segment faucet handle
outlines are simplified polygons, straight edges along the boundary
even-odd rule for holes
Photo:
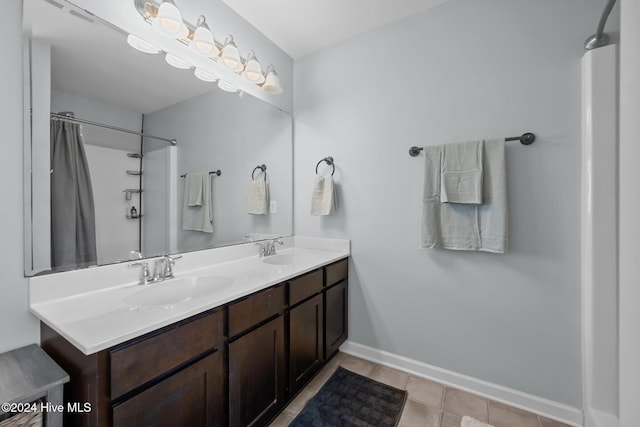
[[[149,268],[148,263],[147,261],[141,261],[139,262],[134,262],[127,265],[129,267],[136,267],[140,266],[142,267],[142,271],[139,284],[144,285],[148,284],[148,281],[150,277],[150,272]]]
[[[166,262],[165,278],[174,278],[173,267],[175,264],[175,260],[182,258],[181,254],[176,256],[165,255],[163,258],[167,261]]]
[[[259,246],[259,255],[260,257],[264,257],[267,251],[268,246],[268,242],[262,241],[258,242],[253,243],[258,246]]]

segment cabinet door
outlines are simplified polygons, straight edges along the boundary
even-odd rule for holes
[[[223,426],[225,422],[224,387],[224,367],[221,352],[218,351],[167,378],[143,392],[113,408],[113,427],[154,426],[190,427],[197,426]]]
[[[282,315],[228,344],[229,373],[229,426],[234,427],[257,426],[265,425],[279,410],[285,402],[285,384],[286,378],[285,361],[284,318]]]
[[[320,367],[324,359],[323,354],[323,302],[322,293],[290,310],[289,335],[290,342],[289,355],[290,390],[292,394],[297,392],[311,377]]]
[[[325,292],[325,351],[324,355],[327,359],[336,352],[341,344],[347,339],[348,333],[348,303],[347,280],[345,280],[329,288]]]

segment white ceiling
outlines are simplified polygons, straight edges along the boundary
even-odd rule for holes
[[[443,3],[448,0],[268,0],[222,0],[293,58],[299,58],[315,51],[392,22]]]

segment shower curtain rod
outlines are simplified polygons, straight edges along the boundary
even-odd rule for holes
[[[177,141],[174,139],[169,139],[127,129],[114,126],[92,121],[77,118],[62,114],[50,113],[51,118],[85,124],[92,125],[109,129],[123,132],[148,138],[169,142],[173,146],[177,145]]]

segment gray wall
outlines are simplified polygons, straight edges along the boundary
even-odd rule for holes
[[[0,123],[3,130],[2,154],[0,158],[0,170],[3,184],[0,188],[0,237],[0,312],[0,353],[8,350],[39,341],[38,321],[28,312],[28,291],[27,282],[23,275],[23,228],[22,189],[23,177],[22,166],[23,162],[22,115],[22,75],[21,0],[8,0],[3,3],[3,12],[0,16],[0,27],[4,28],[3,45],[4,60],[0,62]]]
[[[443,5],[295,61],[294,109],[295,113],[295,234],[352,239],[352,269],[350,277],[350,339],[362,344],[581,408],[579,233],[580,181],[580,62],[583,40],[593,32],[602,7],[601,1],[451,0]],[[506,255],[439,250],[417,250],[418,222],[424,159],[409,157],[407,148],[473,139],[519,135],[529,130],[539,137],[532,147],[511,143],[506,147],[510,217],[510,252]],[[342,203],[337,214],[326,218],[309,216],[310,193],[316,161],[327,155],[334,155]]]
[[[255,233],[286,235],[292,234],[292,115],[247,94],[240,97],[235,93],[213,90],[207,93],[144,116],[145,131],[157,135],[170,135],[178,141],[176,148],[178,171],[177,176],[169,177],[177,182],[177,191],[174,208],[177,214],[177,237],[178,251],[186,251],[241,242],[243,237]],[[219,170],[223,175],[212,180],[214,233],[206,233],[182,230],[182,214],[184,181],[178,175],[190,172]],[[266,164],[271,200],[277,202],[277,213],[265,215],[251,215],[246,213],[248,187],[253,169],[260,164]],[[145,181],[145,190],[149,189],[145,198],[145,211],[149,219],[158,208],[149,211],[148,203],[154,202],[151,190],[155,194],[168,187],[158,188],[165,179],[154,178],[152,183]],[[146,161],[145,171],[160,173],[157,164]],[[144,156],[156,155],[160,144],[144,146],[152,151]],[[154,252],[155,248],[150,239],[144,239],[149,252]],[[166,219],[158,217],[159,222],[167,223]]]

